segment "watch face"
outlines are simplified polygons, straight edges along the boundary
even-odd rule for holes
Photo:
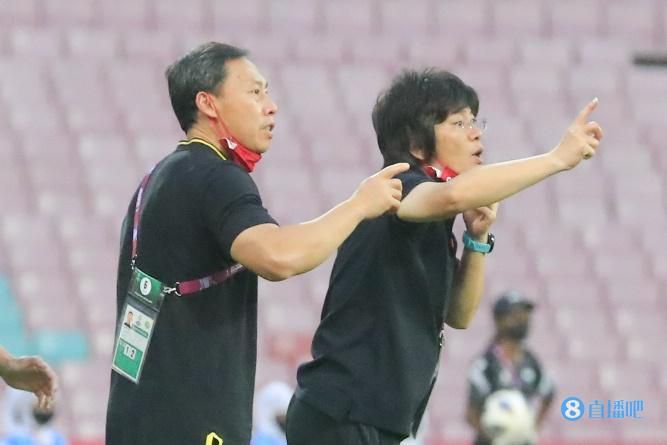
[[[491,233],[489,233],[487,239],[487,243],[490,246],[489,253],[493,251],[494,246],[495,242],[495,236]]]

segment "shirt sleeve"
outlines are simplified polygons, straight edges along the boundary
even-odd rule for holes
[[[202,194],[201,213],[205,224],[214,235],[225,254],[231,258],[231,247],[238,234],[251,227],[262,224],[277,224],[264,207],[256,185],[249,174],[234,164],[226,162],[222,162],[214,165],[204,176],[202,184],[203,188]]]
[[[555,393],[555,386],[553,381],[551,377],[544,370],[537,359],[534,358],[535,362],[535,366],[538,368],[540,377],[539,381],[537,384],[537,394],[544,399],[548,399],[553,397]]]
[[[405,199],[408,194],[417,186],[425,182],[433,182],[433,180],[423,172],[414,167],[395,176],[402,181],[402,199]],[[417,230],[424,224],[402,220],[395,214],[391,215],[393,223],[406,230]]]
[[[415,167],[408,170],[397,175],[396,178],[400,179],[402,183],[402,187],[403,199],[418,185],[425,182],[433,182],[433,180],[426,174]]]
[[[481,357],[473,362],[468,375],[468,396],[470,405],[477,407],[481,409],[486,398],[491,392],[491,385],[486,376],[485,370],[486,371],[488,364],[487,360],[483,357]]]

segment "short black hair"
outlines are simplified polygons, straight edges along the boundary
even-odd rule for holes
[[[167,80],[171,103],[175,114],[183,131],[187,132],[196,121],[197,111],[195,100],[197,93],[202,91],[215,93],[226,77],[226,69],[225,65],[228,61],[246,57],[248,53],[246,50],[229,45],[216,42],[210,42],[199,46],[168,67],[165,73]]]
[[[410,153],[410,149],[419,148],[423,150],[427,161],[435,154],[435,140],[434,125],[442,122],[450,115],[469,107],[474,115],[478,114],[479,102],[477,94],[473,88],[467,85],[458,77],[450,72],[433,68],[429,68],[421,71],[405,70],[394,79],[390,87],[379,95],[372,113],[372,119],[377,138],[378,145],[384,159],[384,166],[397,162],[408,162],[414,166],[422,162]]]

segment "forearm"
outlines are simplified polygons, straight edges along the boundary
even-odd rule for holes
[[[563,165],[557,161],[555,157],[549,154],[544,154],[537,156],[494,164],[486,165],[471,169],[458,176],[449,183],[454,189],[453,194],[458,197],[457,202],[460,212],[499,202],[565,169]]]
[[[277,239],[274,248],[278,251],[282,252],[283,260],[290,270],[290,276],[307,272],[320,264],[333,253],[352,232],[363,219],[363,213],[352,200],[347,200],[316,219],[300,224],[280,227],[280,235]]]
[[[419,222],[447,219],[469,210],[489,205],[503,200],[527,188],[556,173],[565,169],[555,156],[549,154],[545,154],[528,158],[476,167],[462,173],[452,180],[445,183],[425,183],[418,186],[404,199],[397,215],[403,220]]]
[[[0,377],[4,378],[10,369],[13,358],[4,348],[0,347]]]
[[[273,281],[279,281],[308,271],[319,265],[336,250],[364,218],[362,210],[354,200],[348,199],[318,218],[304,223],[279,227],[274,225],[266,225],[266,227],[258,227],[253,236],[246,237],[247,243],[242,240],[232,246],[232,256],[237,261],[264,278]]]
[[[553,399],[549,398],[544,400],[543,401],[538,412],[538,414],[536,420],[536,429],[540,429],[545,419]]]
[[[486,256],[482,253],[464,250],[460,265],[454,279],[454,285],[452,291],[452,298],[445,321],[449,326],[459,329],[464,329],[468,327],[478,309],[483,291]],[[479,238],[486,240],[486,234]]]

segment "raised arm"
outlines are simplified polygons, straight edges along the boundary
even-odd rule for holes
[[[466,171],[448,182],[440,183],[431,182],[420,184],[404,199],[397,214],[403,220],[419,222],[446,219],[470,209],[486,206],[500,201],[545,179],[554,174],[574,168],[584,159],[588,159],[594,155],[602,137],[602,130],[598,123],[587,120],[599,102],[595,99],[584,107],[564,134],[559,144],[548,153],[532,157],[478,167]]]
[[[361,221],[379,216],[388,211],[397,211],[402,194],[402,182],[394,176],[408,169],[409,165],[405,163],[400,163],[389,166],[363,181],[353,196],[318,218],[305,223],[280,227],[272,224],[262,224],[245,230],[238,235],[232,244],[231,255],[238,262],[268,280],[279,281],[312,269],[320,264],[335,251],[352,232]]]

